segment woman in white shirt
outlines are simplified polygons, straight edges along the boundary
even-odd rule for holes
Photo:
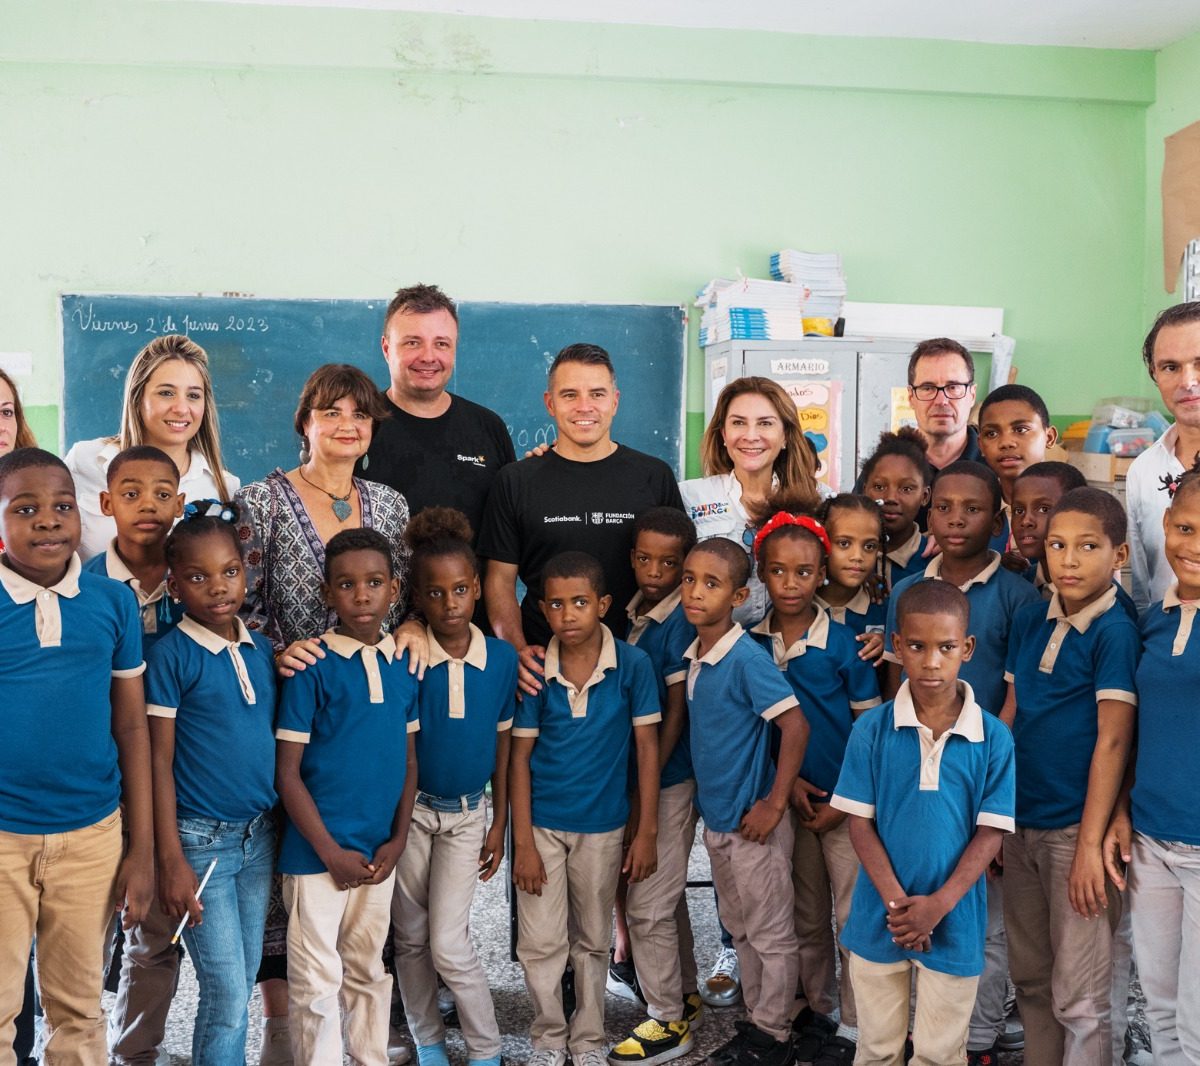
[[[180,490],[188,500],[211,498],[229,501],[240,486],[240,481],[223,467],[220,450],[218,416],[211,383],[206,351],[182,335],[163,335],[150,342],[137,354],[126,376],[120,430],[116,436],[76,442],[64,459],[75,481],[82,525],[82,537],[79,553],[83,561],[107,549],[116,534],[114,519],[101,513],[98,496],[106,487],[108,465],[121,450],[137,445],[153,445],[171,457],[181,473]]]
[[[815,479],[816,458],[803,433],[794,402],[780,385],[766,378],[753,376],[733,380],[720,393],[702,440],[701,459],[705,477],[683,481],[679,487],[687,511],[695,524],[699,538],[721,535],[742,545],[750,556],[756,525],[756,512],[772,493],[785,489],[811,497],[814,509],[826,493]],[[752,557],[751,595],[734,613],[734,619],[747,628],[764,618],[769,605],[765,588],[754,574]]]

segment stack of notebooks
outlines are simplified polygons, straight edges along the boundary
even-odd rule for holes
[[[847,289],[841,257],[838,253],[814,253],[785,249],[769,257],[772,278],[801,286],[807,290],[804,311],[806,317],[826,317],[835,319],[841,316]]]
[[[702,308],[699,344],[705,346],[732,340],[793,340],[803,338],[813,327],[813,319],[835,320],[840,317],[846,292],[846,284],[839,255],[785,250],[770,257],[774,281],[744,278],[730,279],[719,278],[711,280],[698,295],[695,306]]]

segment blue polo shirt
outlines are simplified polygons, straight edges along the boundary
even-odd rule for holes
[[[135,595],[140,612],[143,654],[147,659],[154,643],[173,629],[184,615],[183,604],[174,602],[168,593],[165,579],[155,588],[147,592],[118,555],[114,539],[106,551],[91,557],[83,566],[83,571],[111,578],[127,585]]]
[[[1195,801],[1195,760],[1183,754],[1200,751],[1200,715],[1196,714],[1195,693],[1200,691],[1200,631],[1193,632],[1197,604],[1180,602],[1177,584],[1173,583],[1163,598],[1144,613],[1140,627],[1143,649],[1136,676],[1139,706],[1135,781],[1130,801],[1134,830],[1161,840],[1178,841],[1196,847],[1200,846],[1200,810]]]
[[[112,728],[111,681],[117,677],[137,677],[143,670],[137,604],[131,592],[120,584],[83,571],[76,555],[59,583],[47,588],[25,579],[0,561],[0,683],[4,701],[2,741],[0,745],[0,831],[23,834],[57,834],[95,824],[116,811],[120,797],[120,776]]]
[[[992,551],[988,566],[961,588],[968,600],[970,611],[969,631],[976,639],[973,657],[961,666],[959,676],[971,686],[980,707],[993,714],[1001,712],[1007,693],[1005,672],[1010,630],[1014,616],[1025,605],[1042,602],[1036,588],[1020,576],[1003,568],[1000,555]],[[892,647],[892,635],[895,630],[895,606],[901,593],[911,584],[927,578],[940,578],[943,558],[939,555],[932,559],[921,575],[909,578],[894,588],[889,602],[883,659],[895,663],[901,662]]]
[[[686,619],[682,609],[680,589],[676,589],[643,615],[636,612],[643,596],[639,590],[626,609],[631,623],[627,635],[627,642],[645,652],[651,659],[659,694],[660,706],[665,714],[668,688],[686,679],[687,667],[683,654],[696,637],[695,629]],[[660,782],[661,790],[693,778],[688,732],[685,728],[663,767]],[[636,761],[631,763],[631,785],[636,783]]]
[[[1048,603],[1054,594],[1055,590],[1054,586],[1044,574],[1044,566],[1040,563],[1031,565],[1019,575],[1033,584],[1044,602]],[[1117,603],[1135,623],[1139,621],[1139,613],[1132,597],[1115,577],[1112,584],[1116,592]]]
[[[475,626],[470,625],[471,643],[462,659],[452,659],[427,629],[431,657],[419,689],[419,731],[416,738],[419,789],[428,795],[445,798],[467,796],[482,790],[494,773],[498,734],[511,728],[516,702],[518,656],[506,641],[487,637]]]
[[[601,625],[602,644],[595,671],[578,691],[561,673],[558,639],[552,636],[546,653],[544,683],[537,696],[525,695],[517,708],[512,736],[537,738],[530,759],[533,825],[564,832],[603,833],[622,827],[629,819],[628,766],[633,727],[661,722],[658,691],[650,658],[642,651],[614,638],[606,626]]]
[[[884,572],[887,589],[894,589],[897,584],[909,577],[923,572],[929,560],[924,557],[929,538],[917,528],[905,543],[884,553]]]
[[[847,742],[856,716],[881,703],[876,673],[872,665],[858,658],[859,647],[850,628],[831,621],[820,607],[805,636],[785,648],[782,636],[771,631],[773,610],[750,633],[768,653],[787,680],[811,728],[799,776],[831,795],[836,786]],[[818,797],[812,797],[813,802],[826,802]]]
[[[249,821],[271,808],[277,799],[274,784],[275,672],[272,645],[263,635],[250,633],[239,618],[235,620],[239,639],[229,643],[186,615],[178,626],[155,643],[149,654],[146,676],[147,714],[175,720],[174,771],[177,816],[236,822]]]
[[[1008,652],[1006,678],[1014,683],[1017,707],[1013,727],[1018,769],[1017,825],[1037,829],[1060,829],[1081,821],[1098,730],[1097,701],[1114,699],[1137,707],[1136,673],[1141,648],[1137,628],[1117,602],[1115,588],[1110,588],[1099,600],[1073,615],[1065,616],[1057,593],[1047,605],[1041,602],[1022,609],[1015,617]]]
[[[844,605],[840,606],[831,605],[818,595],[814,597],[813,603],[828,613],[831,620],[847,626],[857,638],[866,633],[884,633],[886,627],[887,611],[887,598],[881,603],[874,602],[864,586]]]
[[[981,711],[968,684],[960,682],[965,703],[954,726],[935,741],[930,730],[920,722],[906,681],[894,700],[864,713],[854,726],[831,805],[853,815],[873,820],[899,883],[908,895],[929,895],[947,882],[980,825],[1014,831],[1014,750],[1010,730],[997,718]],[[885,921],[886,907],[865,870],[860,870],[853,894],[849,920],[841,935],[843,946],[869,961],[884,964],[910,959],[930,969],[960,977],[982,973],[987,916],[985,877],[981,877],[933,930],[931,952],[908,951],[893,942]]]
[[[282,683],[275,738],[305,745],[299,772],[317,807],[326,828],[340,846],[370,857],[391,837],[394,818],[405,785],[408,733],[419,731],[417,678],[409,673],[407,653],[397,657],[393,638],[385,634],[376,646],[368,646],[332,630],[323,635],[326,656]],[[284,823],[277,869],[285,874],[315,874],[327,871],[314,850],[288,817]]]
[[[772,720],[796,704],[796,697],[784,676],[775,668],[770,655],[736,624],[701,657],[698,638],[684,653],[689,663],[686,685],[691,749],[697,785],[697,805],[708,828],[718,832],[736,832],[745,814],[771,791],[775,770],[771,755]]]

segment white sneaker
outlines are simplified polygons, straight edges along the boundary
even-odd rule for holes
[[[412,1049],[406,1039],[396,1029],[390,1029],[387,1050],[387,1055],[390,1066],[403,1066],[412,1060]]]
[[[565,1048],[547,1049],[534,1050],[527,1061],[527,1066],[565,1066],[568,1060],[567,1052]]]
[[[736,1004],[741,998],[740,970],[736,952],[733,948],[722,947],[715,961],[708,979],[701,982],[698,991],[703,1002],[712,1007],[727,1007]]]
[[[595,1048],[576,1054],[572,1053],[571,1057],[573,1066],[609,1066],[608,1058],[602,1049]]]

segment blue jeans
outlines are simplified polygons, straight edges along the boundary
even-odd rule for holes
[[[200,899],[204,907],[202,924],[184,930],[184,941],[196,971],[199,988],[199,1002],[193,1035],[192,1058],[193,1066],[244,1066],[248,1019],[248,1006],[260,961],[264,926],[276,847],[276,833],[273,815],[269,811],[247,823],[223,822],[209,819],[179,818],[178,827],[184,855],[199,879],[214,858],[218,861]]]

